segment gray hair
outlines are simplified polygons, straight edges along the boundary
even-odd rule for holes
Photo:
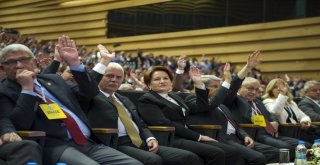
[[[305,92],[306,91],[311,87],[315,85],[316,85],[320,84],[320,82],[319,82],[315,80],[309,80],[311,81],[307,81],[304,85],[303,91]]]
[[[259,80],[256,79],[252,77],[247,77],[243,80],[242,85],[242,86],[256,82],[260,84]]]
[[[26,52],[29,56],[34,58],[35,57],[31,50],[26,46],[21,44],[11,44],[3,48],[0,52],[0,62],[3,62],[5,56],[10,53],[19,52]]]
[[[202,80],[204,84],[206,84],[210,81],[212,80],[215,81],[221,81],[222,79],[214,75],[201,75],[201,80]]]
[[[113,68],[120,69],[124,75],[124,70],[122,66],[118,63],[114,62],[110,62],[107,67],[108,68]],[[107,72],[106,73],[107,75]]]

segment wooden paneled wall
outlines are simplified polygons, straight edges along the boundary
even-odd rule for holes
[[[216,57],[216,59],[222,62],[229,61],[237,65],[237,68],[241,67],[246,61],[248,54],[254,50],[258,49],[263,52],[261,57],[262,63],[259,68],[268,77],[272,77],[277,74],[282,76],[285,73],[298,76],[320,80],[320,17],[257,24],[210,29],[179,32],[107,39],[105,36],[106,30],[106,18],[107,10],[160,2],[171,1],[169,0],[84,0],[77,3],[69,0],[18,0],[14,1],[0,1],[0,26],[17,29],[22,34],[31,35],[42,40],[56,40],[59,35],[67,34],[77,41],[77,45],[86,45],[89,49],[95,48],[97,44],[101,43],[113,50],[112,44],[120,43],[116,50],[124,50],[130,52],[135,53],[138,48],[142,49],[146,52],[151,52],[157,55],[162,54],[170,56],[175,56],[184,54],[190,56],[200,58],[202,54],[206,54],[207,58]]]

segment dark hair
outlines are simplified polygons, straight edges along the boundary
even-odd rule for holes
[[[154,72],[158,71],[162,71],[167,73],[171,81],[173,81],[173,76],[171,71],[167,68],[163,66],[155,66],[153,67],[148,71],[144,73],[144,81],[146,85],[149,85],[151,83],[151,79]]]

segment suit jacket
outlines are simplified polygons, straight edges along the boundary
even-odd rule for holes
[[[186,118],[190,113],[194,113],[208,110],[208,95],[207,90],[196,89],[196,93],[197,97],[188,97],[184,100],[175,93],[169,93],[169,96],[175,100],[179,105],[174,104],[161,96],[157,93],[153,91],[149,91],[140,98],[138,104],[138,111],[145,122],[149,125],[153,125],[174,126],[175,128],[175,135],[181,137],[197,141],[200,135],[200,134],[186,127]],[[186,110],[185,115],[183,114],[182,107]]]
[[[252,110],[247,100],[241,96],[237,95],[237,92],[241,86],[243,80],[239,78],[236,76],[231,83],[231,87],[230,87],[228,95],[224,101],[224,105],[228,107],[232,114],[233,119],[238,123],[243,124],[252,124],[251,117]],[[271,115],[262,102],[262,101],[257,98],[253,100],[257,107],[261,112],[265,118],[265,120],[267,120],[270,122],[276,120],[276,118],[275,117]],[[267,134],[264,128],[258,128],[258,134],[261,133]]]
[[[118,113],[116,108],[114,104],[101,92],[92,100],[92,101],[90,109],[88,116],[89,120],[93,127],[106,127],[111,128],[109,127],[117,128],[118,124]],[[140,132],[140,136],[143,140],[147,140],[150,137],[154,137],[150,130],[148,129],[146,124],[145,123],[139,116],[137,112],[136,107],[129,99],[117,93],[115,93],[116,97],[120,100],[127,110],[131,113],[132,119],[138,127],[138,128]]]
[[[38,106],[42,101],[39,97],[21,93],[21,87],[17,82],[6,79],[2,81],[0,88],[0,94],[1,112],[2,114],[10,117],[16,129],[23,130],[37,130],[46,132],[46,138],[44,150],[44,164],[54,164],[60,157],[65,148],[68,146],[67,131],[62,120],[48,120],[47,118]],[[87,125],[89,129],[91,128],[85,114],[78,103],[80,101],[87,101],[98,94],[99,90],[98,90],[96,82],[91,78],[87,72],[82,72],[72,71],[75,79],[78,83],[78,88],[70,88],[60,76],[53,74],[45,74],[37,75],[38,82],[44,87],[63,104],[83,121]]]
[[[268,98],[264,100],[263,101],[264,104],[267,110],[272,114],[278,119],[279,123],[287,123],[287,119],[289,115],[285,109],[285,106],[289,106],[295,115],[298,121],[296,122],[311,122],[311,121],[310,117],[305,114],[302,110],[298,108],[297,104],[293,101],[286,105],[288,97],[283,95],[279,94],[278,98],[274,99],[275,98]],[[296,121],[291,121],[291,123],[294,123]]]
[[[298,104],[299,108],[307,115],[311,118],[311,121],[318,122],[320,121],[320,107],[314,102],[308,98],[306,97],[304,97]]]
[[[9,118],[6,118],[4,117],[0,119],[0,136],[4,135],[6,133],[12,132],[16,132],[14,125],[12,123]]]
[[[221,141],[225,140],[227,135],[227,133],[226,135],[227,129],[228,121],[224,115],[226,115],[227,116],[229,120],[235,124],[236,134],[239,140],[242,141],[243,141],[246,136],[249,136],[239,125],[236,120],[234,120],[230,111],[225,105],[221,105],[219,106],[220,110],[216,109],[214,110],[217,111],[221,115],[217,116],[217,118],[218,124],[222,125],[222,129],[220,130],[224,133],[219,133],[218,135],[218,139]],[[222,111],[224,112],[221,112]]]

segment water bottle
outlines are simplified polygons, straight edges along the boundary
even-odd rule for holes
[[[306,154],[307,148],[306,150],[305,143],[304,141],[299,141],[299,143],[296,148],[295,153],[295,163],[293,164],[298,165],[307,165]]]
[[[38,165],[38,163],[34,162],[27,162],[27,164],[25,165]]]
[[[313,146],[312,144],[312,149],[319,148],[320,148],[320,139],[315,139],[314,142]]]
[[[68,165],[65,163],[56,163],[56,165]]]

